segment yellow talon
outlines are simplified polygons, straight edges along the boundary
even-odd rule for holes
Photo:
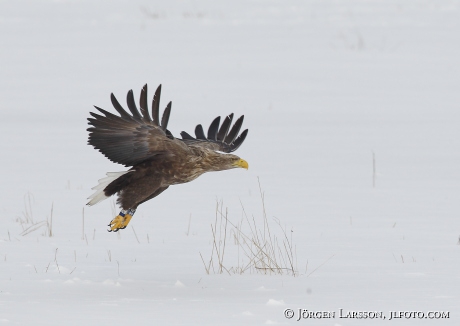
[[[125,214],[124,216],[119,215],[114,218],[110,223],[109,225],[110,229],[109,231],[113,231],[116,232],[120,229],[122,229],[126,228],[132,217],[133,216],[129,214]]]

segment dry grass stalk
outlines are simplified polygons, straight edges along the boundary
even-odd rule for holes
[[[274,218],[275,223],[279,228],[275,233],[271,228],[271,223],[267,217],[266,211],[264,194],[259,182],[259,188],[262,205],[262,222],[256,220],[254,216],[249,218],[242,203],[242,219],[236,224],[229,220],[228,215],[228,209],[223,210],[223,202],[217,202],[215,223],[210,225],[213,238],[211,255],[208,263],[206,264],[204,259],[200,252],[201,258],[207,274],[214,273],[221,274],[225,271],[229,274],[242,274],[246,272],[251,272],[267,274],[287,274],[295,276],[298,275],[297,264],[296,251],[293,245],[292,234],[288,238],[288,232],[281,225],[278,219]],[[228,257],[235,247],[228,247],[226,241],[228,231],[233,239],[233,243],[236,247],[237,265],[227,268],[224,264],[224,257]],[[240,252],[244,258],[240,259]],[[276,235],[281,234],[281,239]],[[216,262],[216,269],[213,262]],[[242,231],[245,227],[246,231]]]
[[[138,243],[140,244],[140,242],[137,235],[133,226],[131,226],[135,236]]]

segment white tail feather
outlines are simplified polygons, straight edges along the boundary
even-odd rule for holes
[[[91,189],[97,191],[89,197],[87,198],[91,200],[86,204],[90,206],[97,204],[109,197],[105,195],[104,190],[109,184],[121,176],[127,173],[133,171],[123,171],[121,172],[108,172],[106,177],[99,180],[98,181],[98,185],[97,185]]]

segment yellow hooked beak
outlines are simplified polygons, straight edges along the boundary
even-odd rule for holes
[[[245,160],[241,159],[238,160],[238,161],[234,163],[234,166],[243,168],[247,170],[248,168],[248,164]]]

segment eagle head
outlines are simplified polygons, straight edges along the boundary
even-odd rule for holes
[[[231,169],[236,168],[241,168],[248,169],[248,162],[235,155],[212,151],[213,153],[207,156],[206,160],[208,164],[209,169],[213,171],[219,171]]]

